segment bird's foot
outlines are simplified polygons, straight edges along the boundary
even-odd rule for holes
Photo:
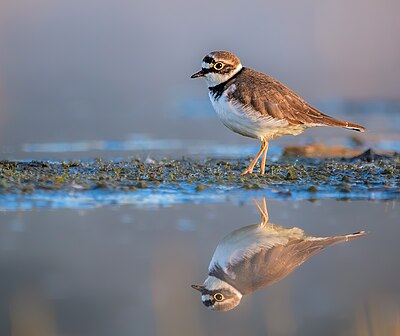
[[[242,175],[251,174],[253,173],[253,169],[249,169],[249,168],[245,170],[240,174]],[[259,174],[263,176],[264,174],[265,176],[265,168],[263,169],[261,169],[259,173]]]
[[[255,168],[250,168],[250,167],[248,168],[241,173],[241,175],[251,174],[253,173],[253,169]],[[263,175],[265,174],[265,166],[263,170],[261,167],[260,172],[260,173],[258,174]]]
[[[248,168],[242,172],[241,175],[251,174],[253,171],[253,169]]]

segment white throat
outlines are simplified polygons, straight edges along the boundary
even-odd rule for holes
[[[212,87],[227,81],[228,80],[238,73],[243,67],[241,64],[237,64],[239,65],[231,72],[227,74],[222,74],[211,72],[210,72],[205,75],[205,79],[208,87]]]

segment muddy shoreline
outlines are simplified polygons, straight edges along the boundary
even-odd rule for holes
[[[241,176],[241,172],[246,168],[250,158],[238,160],[223,160],[211,158],[200,160],[183,159],[179,160],[171,160],[167,159],[148,162],[137,160],[116,162],[103,160],[63,162],[35,161],[24,162],[0,160],[0,194],[29,194],[49,191],[80,192],[98,190],[114,192],[133,192],[146,189],[151,190],[174,188],[197,193],[210,191],[214,188],[253,190],[274,189],[280,192],[302,191],[311,195],[322,191],[336,192],[342,194],[355,192],[368,193],[382,192],[391,194],[390,198],[398,198],[400,194],[400,160],[398,154],[382,156],[369,151],[355,158],[332,158],[328,159],[312,158],[283,158],[277,162],[267,164],[266,174],[262,176],[257,173]]]

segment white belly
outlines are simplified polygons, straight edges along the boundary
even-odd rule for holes
[[[237,102],[228,100],[225,93],[216,101],[211,94],[209,95],[213,106],[218,116],[224,125],[235,132],[248,137],[262,139],[270,139],[287,134],[294,134],[292,133],[288,133],[288,122],[284,120],[275,119],[271,117],[262,115],[253,109],[244,107]]]

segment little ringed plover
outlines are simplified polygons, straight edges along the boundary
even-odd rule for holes
[[[363,132],[365,128],[354,123],[336,119],[321,112],[306,102],[298,95],[279,81],[267,75],[247,67],[243,67],[238,57],[227,51],[213,51],[203,58],[201,70],[190,77],[193,78],[204,77],[208,86],[210,99],[217,114],[224,125],[233,131],[247,137],[261,140],[261,148],[254,159],[242,174],[252,173],[255,165],[261,156],[261,174],[265,174],[265,164],[269,141],[284,135],[299,135],[307,128],[319,126],[327,126],[340,127]]]

